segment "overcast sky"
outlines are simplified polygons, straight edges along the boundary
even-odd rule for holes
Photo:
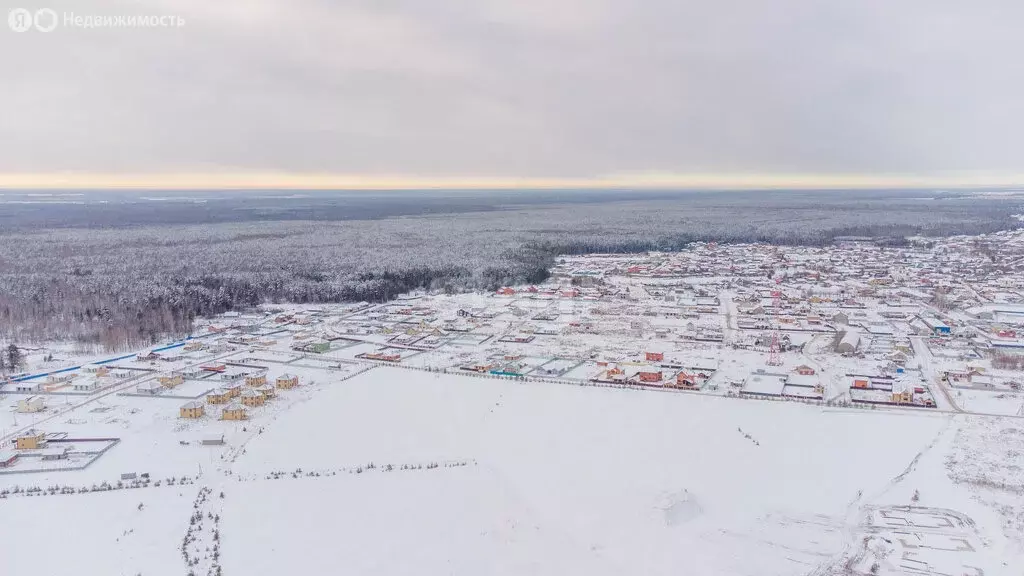
[[[184,27],[132,29],[60,28],[48,33],[0,31],[0,172],[225,172],[276,171],[365,174],[571,177],[640,172],[689,173],[1024,173],[1024,3],[1019,0],[239,0],[148,0],[142,3],[101,0],[0,0],[4,7],[49,8],[79,16],[163,14],[183,17]]]

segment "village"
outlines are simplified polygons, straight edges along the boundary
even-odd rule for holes
[[[25,368],[0,383],[0,500],[19,500],[21,496],[168,487],[203,482],[197,501],[208,502],[211,482],[229,493],[271,489],[246,486],[261,479],[300,478],[377,470],[453,470],[473,467],[478,460],[515,461],[524,420],[543,417],[550,434],[567,434],[562,422],[580,410],[594,421],[576,433],[597,435],[616,410],[646,418],[664,408],[679,414],[657,424],[679,428],[704,417],[702,426],[718,430],[715,443],[736,454],[762,449],[773,458],[792,458],[792,437],[835,460],[835,471],[854,458],[865,475],[907,465],[911,446],[934,436],[948,454],[975,448],[954,443],[939,425],[952,418],[972,432],[977,423],[1019,422],[1024,416],[1021,388],[1024,354],[1024,232],[1004,232],[985,236],[913,239],[901,246],[886,246],[852,237],[829,247],[695,244],[683,252],[560,256],[546,282],[467,294],[409,293],[388,302],[307,305],[273,304],[198,320],[190,337],[127,353],[83,353],[64,343],[21,347]],[[186,552],[213,572],[219,561],[201,548],[214,542],[210,533]],[[908,482],[875,496],[878,505],[904,506]],[[671,516],[698,514],[688,495],[669,497]],[[811,480],[798,464],[777,480],[780,487]],[[961,569],[958,557],[938,555],[944,568],[919,569],[923,575]],[[868,574],[879,550],[859,551],[856,560]],[[653,442],[646,428],[621,425],[641,442]],[[903,568],[914,567],[919,551],[905,546]],[[846,419],[851,415],[883,419],[865,427]],[[829,498],[845,501],[853,487],[829,491]],[[523,410],[518,418],[492,420],[503,410]],[[434,423],[440,413],[460,423],[456,428]],[[891,434],[917,439],[905,446],[890,443]],[[414,443],[404,434],[409,422],[419,422]],[[799,523],[771,527],[772,531],[799,531]],[[838,544],[850,528],[830,527]],[[528,470],[515,467],[518,481],[530,483]],[[984,515],[975,505],[960,503],[959,510]],[[753,459],[761,473],[775,461]],[[564,459],[556,441],[548,458]],[[582,453],[594,445],[590,436],[582,436]],[[808,429],[837,430],[808,438]],[[344,458],[325,447],[345,445]],[[941,469],[942,461],[932,457],[928,470]],[[610,392],[636,398],[625,405]],[[233,517],[244,519],[249,512],[233,507]],[[471,439],[479,432],[489,439],[478,445]],[[705,486],[704,498],[723,497]],[[693,454],[671,465],[684,467]],[[627,477],[608,480],[631,485]]]
[[[919,240],[898,248],[880,247],[865,239],[849,239],[827,248],[697,244],[685,252],[562,257],[545,284],[502,288],[491,294],[438,295],[409,293],[389,303],[307,306],[281,305],[204,320],[190,339],[126,355],[54,368],[61,360],[43,347],[30,352],[29,361],[40,371],[7,377],[0,385],[7,408],[0,413],[4,444],[0,454],[0,473],[73,469],[88,466],[123,439],[111,433],[84,434],[94,424],[118,420],[110,404],[123,403],[127,410],[154,410],[175,421],[168,430],[190,430],[199,444],[219,444],[229,430],[259,425],[300,390],[382,366],[477,376],[875,408],[1024,416],[1021,389],[1024,312],[1024,233],[1005,232],[982,237]],[[37,362],[45,351],[48,367]]]

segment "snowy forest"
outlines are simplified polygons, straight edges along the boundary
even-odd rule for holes
[[[358,217],[312,218],[287,211],[287,200],[280,200],[284,209],[236,218],[207,205],[195,224],[181,223],[191,213],[175,207],[173,223],[153,224],[159,206],[145,210],[146,218],[74,222],[59,228],[20,226],[0,204],[0,341],[25,343],[67,337],[113,350],[150,344],[164,338],[188,334],[194,318],[271,302],[383,301],[413,289],[461,291],[543,281],[557,254],[683,249],[693,241],[764,242],[786,245],[826,245],[838,237],[869,236],[897,244],[909,235],[941,236],[984,233],[1017,227],[1022,201],[1017,197],[910,193],[772,193],[716,193],[651,196],[636,200],[625,194],[586,202],[522,202],[462,209],[408,207],[399,214],[383,210],[378,218],[364,210]]]

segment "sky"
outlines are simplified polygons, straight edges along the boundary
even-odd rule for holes
[[[1023,182],[1024,166],[1024,3],[1017,0],[775,0],[333,0],[0,0],[5,17],[12,8],[53,9],[61,21],[53,32],[0,30],[0,184],[79,179],[137,181],[172,175],[181,181],[236,180],[499,182],[659,181],[734,179],[981,181]],[[181,19],[181,26],[123,28],[74,26],[73,18],[93,16],[167,16]]]

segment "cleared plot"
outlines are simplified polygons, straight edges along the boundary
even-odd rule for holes
[[[1015,393],[992,391],[964,390],[956,389],[953,393],[957,404],[963,409],[970,412],[1009,415],[1024,413],[1024,393]]]
[[[269,470],[327,469],[373,462],[378,466],[474,459],[477,465],[462,469],[364,474],[340,481],[336,478],[244,482],[245,497],[228,505],[231,546],[225,548],[225,568],[249,574],[269,566],[308,565],[314,568],[341,562],[359,573],[404,574],[413,565],[420,574],[529,574],[580,566],[589,574],[676,574],[685,569],[697,574],[803,574],[843,548],[842,522],[858,492],[873,493],[898,475],[944,424],[945,416],[829,411],[800,405],[623,390],[528,384],[382,368],[343,382],[285,414],[248,445],[235,470],[259,478]],[[386,539],[388,550],[410,550],[414,565],[376,544]],[[243,528],[258,519],[270,528]],[[282,540],[274,549],[266,543],[276,534]],[[297,521],[313,509],[311,522]]]
[[[192,514],[192,501],[198,488],[189,486],[116,491],[102,493],[8,498],[0,502],[0,555],[3,559],[2,574],[14,576],[44,575],[51,576],[109,576],[113,575],[180,576],[187,572],[179,548]]]

